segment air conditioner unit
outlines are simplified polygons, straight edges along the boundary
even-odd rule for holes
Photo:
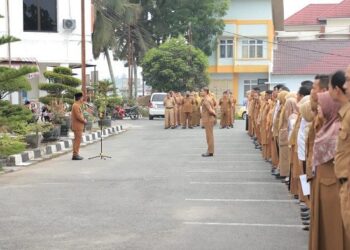
[[[76,20],[74,19],[63,19],[63,29],[68,30],[74,30],[76,27]]]

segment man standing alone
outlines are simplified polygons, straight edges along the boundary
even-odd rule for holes
[[[202,89],[202,93],[201,93],[203,98],[202,105],[202,125],[204,126],[206,134],[206,138],[208,146],[208,149],[206,153],[202,154],[203,157],[212,157],[214,154],[214,140],[213,129],[216,117],[216,116],[214,108],[214,100],[210,97],[209,93],[209,89],[206,87]]]
[[[72,126],[72,130],[74,133],[73,154],[72,160],[83,160],[83,157],[79,156],[79,152],[81,140],[84,128],[84,126],[87,122],[84,118],[83,113],[81,109],[81,107],[84,102],[82,93],[79,93],[75,94],[75,101],[72,107],[71,118]]]

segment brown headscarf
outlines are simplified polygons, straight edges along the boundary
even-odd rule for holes
[[[298,104],[299,108],[299,111],[303,118],[308,122],[312,122],[313,121],[315,117],[315,113],[312,110],[311,106],[310,97],[309,96],[305,96]]]
[[[316,167],[331,160],[335,157],[336,151],[336,143],[339,130],[340,124],[338,117],[338,112],[340,108],[340,104],[336,103],[332,98],[328,91],[323,93],[318,93],[318,103],[321,107],[324,118],[324,122],[323,125],[316,135],[313,152],[313,170],[316,171]]]
[[[282,127],[284,122],[285,114],[285,110],[286,96],[290,93],[286,91],[281,91],[278,95],[277,99],[279,100],[280,104],[280,111],[279,120],[278,129],[280,130]]]
[[[285,109],[285,118],[287,118],[287,119],[293,114],[298,114],[297,100],[295,96],[291,93],[289,94],[288,94],[286,98]]]

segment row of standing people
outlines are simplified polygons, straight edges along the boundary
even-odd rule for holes
[[[348,181],[349,177],[350,159],[350,66],[346,72],[338,71],[332,75],[317,75],[313,82],[307,81],[302,82],[298,92],[293,94],[284,85],[277,85],[274,90],[259,93],[257,88],[248,93],[248,133],[252,138],[257,149],[261,149],[263,158],[272,164],[272,175],[286,183],[291,194],[299,200],[302,223],[309,232],[309,249],[313,250],[326,249],[350,249],[350,189]],[[310,193],[304,193],[300,177],[305,176],[310,188]]]
[[[181,93],[177,92],[170,91],[164,100],[165,116],[165,121],[164,128],[166,129],[170,128],[174,129],[177,127],[181,127],[184,129],[188,128],[192,129],[194,127],[201,126],[201,107],[203,100],[202,96],[195,92],[186,92],[183,97]],[[220,128],[232,128],[234,124],[236,99],[235,99],[230,91],[225,91],[217,104],[215,96],[211,93],[209,94],[213,101],[214,110],[219,106],[221,115]]]

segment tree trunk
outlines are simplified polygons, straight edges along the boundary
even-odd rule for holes
[[[113,94],[116,95],[116,87],[114,74],[112,65],[109,53],[108,48],[104,48],[104,53],[106,57],[108,65],[110,75],[113,86]]]
[[[135,92],[134,95],[136,100],[137,96],[138,89],[137,74],[137,67],[136,60],[134,57],[134,66],[133,64],[134,70],[134,89],[135,87],[134,92]]]

